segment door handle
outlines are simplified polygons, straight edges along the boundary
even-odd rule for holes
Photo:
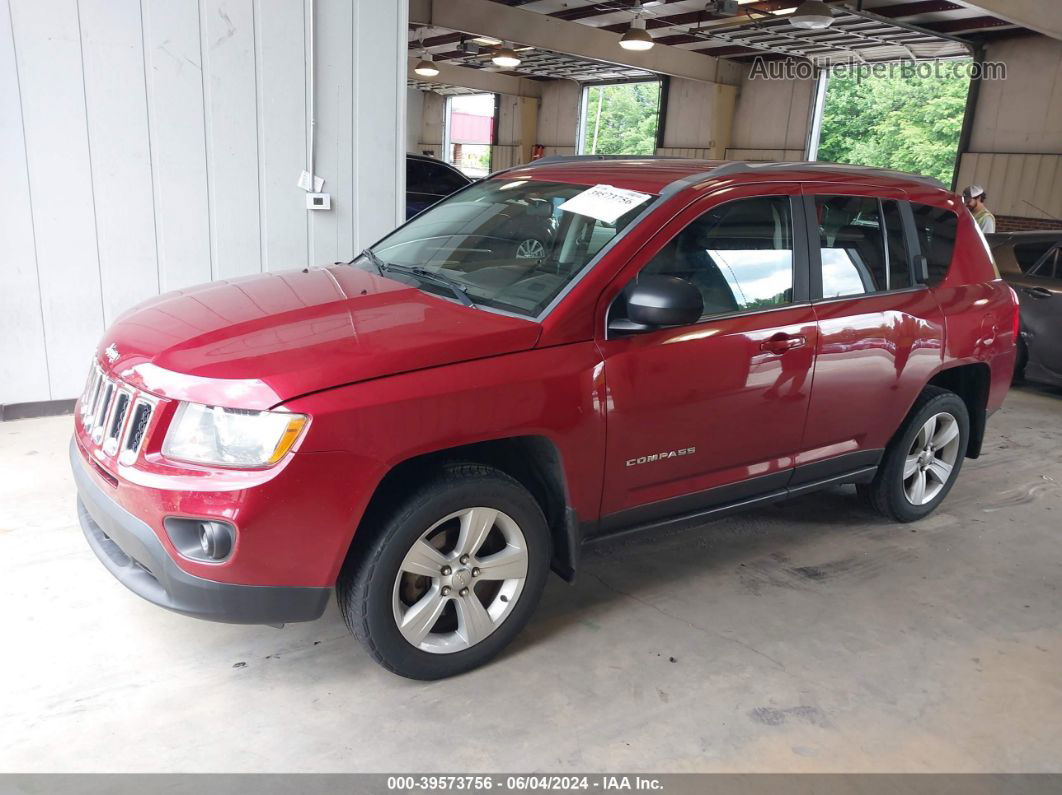
[[[806,338],[802,335],[790,335],[783,333],[779,333],[760,343],[760,350],[774,354],[779,355],[783,354],[789,350],[800,347],[806,344]]]
[[[1041,299],[1051,298],[1053,294],[1049,289],[1042,287],[1025,287],[1022,291],[1034,298]]]

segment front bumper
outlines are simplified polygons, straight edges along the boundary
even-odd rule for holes
[[[214,581],[188,574],[177,565],[149,526],[115,502],[93,478],[75,442],[71,440],[69,452],[72,469],[78,493],[77,502],[79,521],[90,546],[105,567],[126,587],[148,601],[176,612],[203,619],[232,623],[275,625],[316,619],[324,612],[332,589],[323,587],[241,585]]]

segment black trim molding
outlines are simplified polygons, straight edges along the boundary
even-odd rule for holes
[[[38,401],[10,404],[0,404],[0,421],[3,421],[72,414],[77,399],[59,400]]]

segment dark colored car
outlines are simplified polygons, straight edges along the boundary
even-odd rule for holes
[[[989,238],[996,261],[1004,279],[1016,290],[1021,306],[1021,326],[1015,373],[1016,377],[1062,387],[1062,230],[996,234]]]
[[[899,522],[921,519],[942,503],[966,458],[980,455],[987,417],[1003,403],[1014,367],[1018,303],[998,275],[982,235],[959,198],[938,183],[893,172],[816,164],[751,164],[640,159],[636,160],[541,162],[495,174],[415,217],[348,264],[268,274],[169,293],[124,314],[103,334],[79,403],[70,453],[84,535],[104,566],[138,595],[171,610],[212,620],[270,624],[316,619],[335,590],[346,623],[378,662],[404,676],[437,679],[479,666],[505,647],[532,615],[550,569],[569,580],[578,575],[582,543],[622,531],[671,528],[839,484],[854,484],[868,505]],[[507,229],[537,228],[552,221],[539,256],[522,257]]]
[[[411,218],[474,181],[454,167],[440,160],[423,155],[406,154],[406,218]]]

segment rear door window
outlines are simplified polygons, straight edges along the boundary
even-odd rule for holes
[[[1060,263],[1060,250],[1056,248],[1042,257],[1030,274],[1041,278],[1054,279],[1058,279],[1062,278],[1062,263]]]
[[[814,198],[816,216],[818,220],[822,278],[822,295],[825,299],[871,294],[889,289],[887,258],[884,243],[884,229],[877,198],[854,196],[818,196]]]
[[[952,210],[912,202],[911,207],[914,217],[916,234],[918,238],[922,254],[926,257],[929,276],[928,284],[932,285],[940,283],[946,276],[950,266],[957,233],[958,217]]]
[[[1055,258],[1050,256],[1044,256],[1049,248],[1055,244],[1048,240],[1043,242],[1033,243],[1019,243],[1014,246],[1014,258],[1017,262],[1017,266],[1022,268],[1022,273],[1031,273],[1035,268],[1035,275],[1050,278],[1050,274],[1054,272],[1054,262],[1048,261]],[[1037,263],[1044,259],[1044,263],[1037,267]]]

